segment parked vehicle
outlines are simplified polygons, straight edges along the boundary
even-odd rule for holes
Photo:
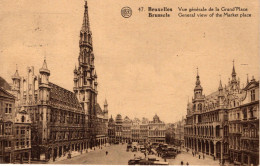
[[[139,164],[139,163],[141,159],[131,159],[128,161],[128,165],[135,165]]]
[[[147,160],[148,159],[135,158],[137,159],[131,159],[128,161],[128,165],[169,165],[169,163],[167,162],[161,162],[157,160],[155,159],[157,158],[151,158]]]
[[[132,150],[132,152],[137,152],[137,147],[133,147]]]

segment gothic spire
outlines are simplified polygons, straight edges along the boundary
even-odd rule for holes
[[[75,63],[75,67],[74,71],[75,75],[77,72],[77,68]]]
[[[85,32],[89,32],[90,30],[89,22],[88,9],[87,0],[85,0],[85,9],[84,14],[82,27],[81,31]]]
[[[104,104],[106,107],[108,105],[107,100],[106,98]]]
[[[223,90],[221,79],[220,78],[219,89],[219,90]]]
[[[235,66],[234,65],[234,61],[233,59],[233,64],[232,77],[236,77]]]
[[[196,82],[196,86],[200,86],[200,78],[198,72],[198,66],[197,68],[197,77],[195,78],[197,78]]]

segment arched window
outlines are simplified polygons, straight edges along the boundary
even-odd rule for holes
[[[193,111],[196,111],[196,104],[194,104],[193,107]]]
[[[22,115],[21,121],[24,122],[25,121],[25,117],[23,116]]]

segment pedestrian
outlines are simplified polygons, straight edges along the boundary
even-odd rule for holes
[[[108,151],[106,151],[106,155],[108,155]]]
[[[200,160],[200,156],[199,154],[199,158]]]
[[[181,165],[183,165],[183,161],[181,161]]]
[[[189,163],[187,161],[186,165],[189,166]]]

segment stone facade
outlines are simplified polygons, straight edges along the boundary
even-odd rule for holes
[[[240,165],[258,165],[259,163],[259,105],[259,82],[253,78],[250,82],[248,80],[246,87],[243,89],[244,97],[240,105],[229,110],[228,114],[229,120],[229,128],[228,132],[229,136],[229,149],[230,161]]]
[[[247,89],[248,85],[244,89],[240,87],[240,80],[236,77],[235,66],[233,65],[231,80],[229,78],[228,85],[223,87],[221,80],[217,91],[207,96],[203,95],[203,89],[200,83],[200,78],[198,74],[194,90],[194,96],[191,103],[188,103],[184,137],[185,141],[185,147],[193,149],[195,151],[204,153],[218,159],[223,163],[227,161],[234,162],[234,156],[241,156],[241,152],[231,156],[229,156],[235,153],[230,153],[234,148],[236,152],[242,149],[236,149],[242,147],[243,137],[240,136],[240,131],[243,131],[244,127],[248,128],[248,124],[253,124],[254,128],[254,131],[259,131],[258,125],[256,125],[258,116],[254,118],[255,124],[250,122],[250,119],[247,119],[242,123],[234,117],[242,117],[241,110],[248,105],[255,105],[245,109],[245,110],[249,111],[252,107],[254,114],[258,114],[258,106],[257,108],[258,101],[254,101],[251,103],[247,104],[249,91]],[[247,156],[253,156],[248,153],[243,153]],[[247,142],[252,138],[246,137]],[[245,158],[248,162],[251,160],[246,157]],[[255,82],[254,85],[259,84],[259,82]],[[255,142],[260,141],[257,138]],[[248,129],[244,129],[245,133]],[[254,162],[258,162],[258,160],[254,160]],[[251,145],[246,147],[252,147]],[[255,149],[251,150],[255,152]]]
[[[116,117],[115,124],[115,143],[121,143],[123,142],[122,133],[122,126],[123,122],[122,117],[119,113]]]
[[[128,118],[130,117],[126,116],[123,121],[122,128],[122,136],[123,142],[128,143],[132,141],[132,136],[131,131],[132,121]]]
[[[121,115],[119,113],[116,117],[115,122],[112,117],[109,119],[108,128],[109,143],[126,143],[137,142],[141,144],[151,143],[156,142],[161,143],[165,143],[165,134],[166,130],[165,125],[159,118],[157,115],[154,117],[153,121],[149,121],[147,118],[143,118],[141,122],[139,118],[135,118],[132,120],[126,116],[123,120]]]
[[[151,143],[165,143],[165,138],[166,128],[165,123],[161,121],[157,115],[154,116],[152,121],[149,121],[148,128],[148,141]]]
[[[138,142],[143,143],[144,143],[144,144],[148,142],[148,128],[149,120],[147,118],[143,118],[141,123],[140,124],[140,135],[139,139],[140,141]]]
[[[0,145],[0,163],[30,163],[31,159],[31,121],[28,113],[24,109],[23,107],[17,107],[16,97],[14,96],[3,88],[0,88]]]
[[[131,131],[132,138],[132,142],[139,142],[140,140],[140,125],[141,121],[137,118],[134,118],[132,122]]]
[[[112,114],[110,120],[109,118],[108,127],[108,141],[110,144],[114,144],[115,142],[115,122],[112,116]]]

